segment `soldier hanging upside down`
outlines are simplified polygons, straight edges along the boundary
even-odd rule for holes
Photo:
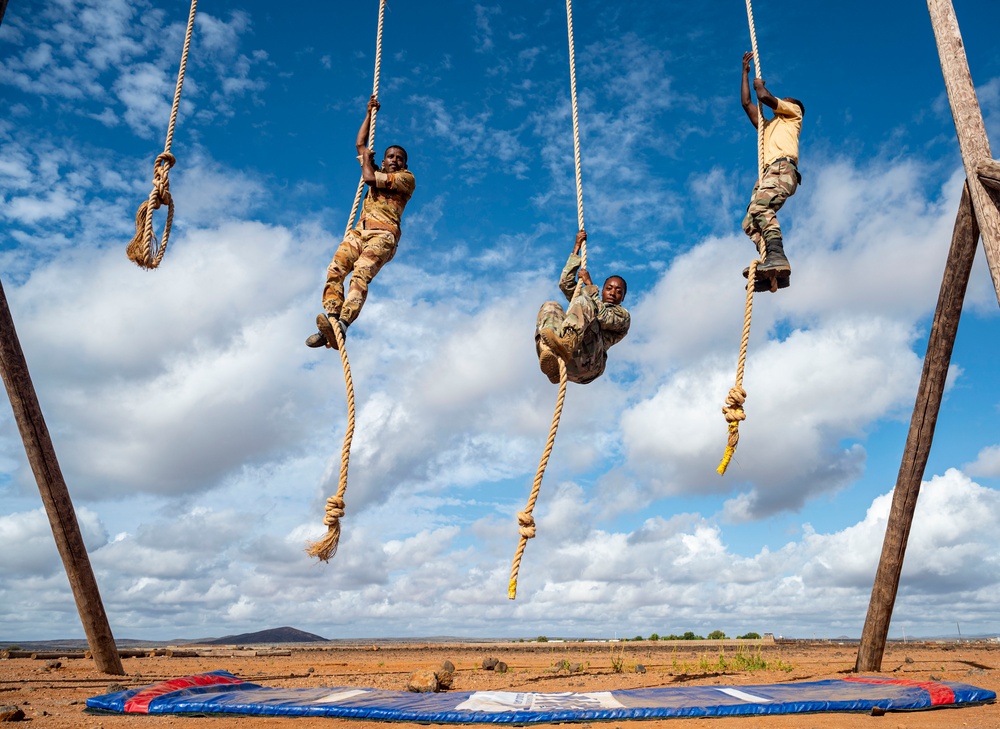
[[[787,198],[793,195],[802,180],[798,170],[799,143],[804,107],[801,101],[790,97],[778,99],[767,90],[763,79],[755,78],[753,84],[759,102],[775,111],[771,119],[764,119],[763,146],[763,172],[753,190],[742,227],[763,255],[763,262],[758,264],[755,290],[764,291],[772,289],[770,279],[775,279],[776,288],[788,287],[790,278],[790,265],[784,252],[782,235],[776,214]],[[745,52],[742,66],[741,103],[754,128],[758,126],[758,107],[752,102],[749,85],[749,66],[754,54]],[[748,276],[748,268],[743,273]]]
[[[621,305],[626,293],[627,285],[624,279],[617,275],[609,277],[600,292],[592,282],[589,271],[580,268],[582,261],[578,253],[588,236],[582,229],[577,235],[574,247],[561,274],[559,287],[570,303],[567,312],[557,301],[546,301],[538,313],[535,338],[540,368],[553,384],[559,384],[558,358],[566,363],[568,380],[584,385],[594,380],[604,372],[607,359],[607,350],[626,336],[630,325],[630,313]],[[574,296],[578,276],[583,285],[578,295]]]
[[[358,223],[346,233],[329,266],[322,298],[324,313],[317,317],[318,332],[305,339],[309,347],[337,347],[333,326],[339,326],[344,337],[348,327],[358,316],[367,296],[369,282],[395,254],[399,238],[402,213],[415,188],[415,178],[407,168],[407,153],[401,146],[389,146],[379,169],[374,167],[374,152],[367,147],[372,113],[380,108],[374,94],[368,102],[366,115],[357,135],[356,147],[364,181],[368,186]],[[344,282],[350,274],[349,292],[345,296]]]

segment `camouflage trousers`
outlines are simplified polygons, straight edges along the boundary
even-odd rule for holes
[[[557,301],[547,301],[540,308],[537,319],[535,336],[536,352],[540,357],[543,344],[540,333],[542,329],[552,328],[561,336],[570,331],[578,335],[578,343],[571,361],[566,362],[568,380],[585,385],[600,376],[604,371],[607,358],[597,318],[598,310],[597,304],[593,297],[582,293],[575,296],[566,311]]]
[[[392,232],[380,230],[350,229],[338,248],[329,266],[322,298],[324,311],[350,324],[356,319],[367,297],[369,283],[381,269],[395,254],[398,241]],[[350,273],[349,289],[345,298],[344,281]]]
[[[745,232],[761,252],[764,241],[776,238],[781,239],[782,235],[776,214],[788,197],[794,194],[801,179],[795,164],[788,160],[783,159],[771,163],[753,189],[742,226]]]

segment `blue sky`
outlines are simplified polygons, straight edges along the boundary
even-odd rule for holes
[[[0,30],[0,271],[22,346],[81,522],[113,631],[118,638],[195,638],[290,624],[331,638],[447,635],[592,637],[716,630],[827,637],[860,636],[964,174],[925,6],[757,2],[755,13],[764,77],[775,94],[803,99],[802,187],[779,214],[794,272],[791,289],[757,297],[744,383],[748,396],[738,452],[725,477],[715,472],[727,435],[720,409],[735,376],[744,301],[741,272],[755,253],[739,226],[756,170],[755,135],[739,104],[740,60],[749,43],[744,3],[614,3],[578,0],[574,7],[585,213],[592,271],[626,276],[632,332],[612,351],[606,376],[587,386],[572,385],[535,514],[539,536],[527,545],[515,602],[505,596],[517,528],[549,426],[556,390],[538,370],[532,339],[535,313],[555,288],[576,227],[565,8],[561,3],[390,2],[386,15],[376,147],[405,145],[417,182],[397,256],[379,275],[349,341],[358,412],[340,550],[328,565],[310,560],[302,547],[323,533],[322,503],[335,489],[347,409],[338,358],[307,348],[326,266],[346,224],[359,174],[353,143],[372,84],[377,1],[276,9],[272,2],[220,0],[200,6],[173,148],[174,230],[161,268],[142,272],[124,257],[137,205],[149,194],[153,159],[162,151],[188,9],[187,3],[12,1]],[[910,540],[890,636],[996,633],[1000,503],[1000,396],[995,383],[997,300],[981,250],[975,263],[946,394]],[[9,408],[0,418],[0,639],[82,636],[71,593]],[[955,1],[989,136],[1000,139],[1000,62],[993,41],[1000,5]]]

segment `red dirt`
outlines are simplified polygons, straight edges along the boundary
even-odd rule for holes
[[[109,692],[116,683],[132,688],[180,676],[214,670],[226,670],[248,681],[274,687],[351,686],[403,690],[410,671],[449,660],[457,666],[452,690],[498,690],[542,692],[611,690],[686,685],[746,685],[841,678],[852,673],[857,647],[849,644],[789,642],[763,646],[760,657],[770,665],[766,670],[718,672],[719,646],[675,646],[665,642],[630,642],[615,644],[573,643],[523,643],[343,646],[293,649],[291,656],[245,656],[188,658],[150,657],[122,659],[127,676],[117,677],[98,673],[90,659],[62,659],[60,668],[46,669],[46,660],[23,658],[0,659],[0,705],[19,705],[33,726],[55,729],[161,729],[165,727],[234,727],[241,729],[324,727],[346,729],[374,726],[422,726],[415,724],[320,718],[254,717],[205,718],[132,715],[93,715],[83,713],[87,698]],[[878,718],[865,714],[836,713],[732,718],[614,721],[606,725],[624,729],[745,729],[749,728],[864,729],[1000,729],[1000,703],[956,709],[890,713]],[[993,643],[936,644],[932,643],[889,644],[878,676],[919,681],[945,680],[970,684],[1000,693],[1000,645]],[[509,664],[510,672],[501,674],[481,669],[483,657],[493,656]],[[563,660],[583,665],[578,673],[548,670]],[[612,670],[612,658],[623,658],[623,673]],[[724,650],[730,663],[737,649],[728,645]],[[636,663],[645,665],[646,674],[635,673]]]

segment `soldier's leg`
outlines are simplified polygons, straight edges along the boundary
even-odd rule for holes
[[[555,301],[547,301],[542,305],[537,316],[535,336],[536,350],[539,360],[540,369],[554,385],[559,382],[559,371],[558,360],[555,354],[542,337],[542,329],[555,330],[561,330],[565,316],[565,312],[560,304]]]
[[[567,362],[572,360],[584,333],[597,316],[597,305],[593,298],[581,292],[572,299],[560,327],[542,329],[541,334],[544,341],[557,355]]]
[[[327,277],[322,296],[323,307],[326,312],[335,318],[339,317],[344,301],[344,281],[354,268],[356,262],[361,253],[362,240],[359,231],[352,229],[347,232],[343,241],[338,248],[328,268]]]
[[[349,289],[340,312],[340,320],[349,325],[355,321],[366,300],[370,282],[386,263],[390,261],[396,252],[397,242],[393,234],[386,231],[362,231],[363,243],[360,254],[355,262],[349,285]]]
[[[744,231],[754,244],[758,251],[763,251],[763,241],[759,224],[759,205],[758,196],[760,185],[760,180],[753,187],[747,209],[746,214],[742,222],[742,227]]]
[[[759,231],[765,243],[782,238],[781,228],[776,215],[788,198],[796,192],[797,180],[792,165],[787,162],[779,162],[769,166],[758,188],[755,198],[751,203],[752,211],[748,208],[748,217],[753,217],[753,226]]]
[[[790,265],[784,251],[781,230],[776,214],[790,195],[794,195],[797,185],[797,178],[794,167],[786,161],[771,164],[765,174],[758,197],[761,204],[756,217],[764,240],[765,255],[763,263],[758,266],[758,270],[765,276],[772,278],[782,278],[787,279],[790,274]]]
[[[598,307],[593,297],[581,292],[573,298],[567,311],[563,328],[563,334],[573,336],[578,340],[597,317]]]

